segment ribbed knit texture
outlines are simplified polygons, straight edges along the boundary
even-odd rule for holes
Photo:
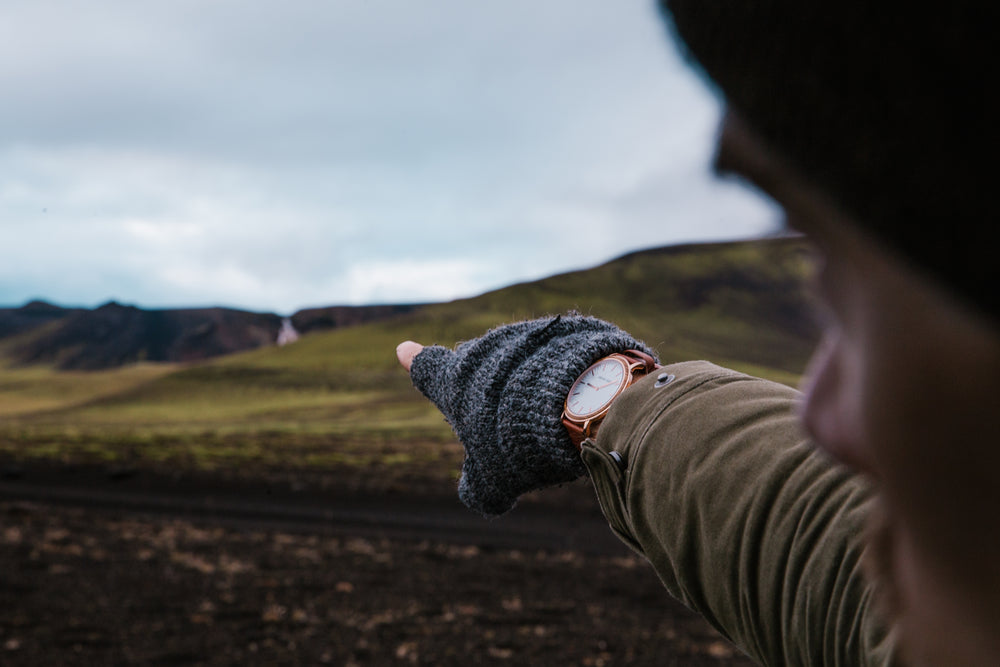
[[[477,339],[461,343],[453,350],[436,345],[426,347],[413,361],[411,372],[412,384],[437,406],[444,415],[466,450],[458,492],[463,504],[489,517],[508,512],[522,493],[575,480],[587,472],[561,421],[564,402],[572,383],[592,363],[605,355],[634,348],[655,356],[650,348],[613,324],[594,318],[572,314],[515,323],[496,328]]]

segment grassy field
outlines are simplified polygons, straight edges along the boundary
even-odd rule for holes
[[[46,459],[62,461],[211,468],[377,466],[389,470],[454,470],[462,454],[443,418],[413,388],[394,358],[395,345],[405,339],[450,345],[504,322],[575,310],[612,320],[658,350],[664,362],[701,358],[790,384],[796,384],[814,339],[802,284],[807,262],[802,244],[794,238],[770,242],[725,244],[666,249],[635,254],[599,267],[506,288],[470,299],[426,306],[391,320],[308,335],[290,346],[265,348],[194,365],[137,365],[101,372],[60,372],[44,366],[16,367],[0,362],[0,454],[9,460]]]

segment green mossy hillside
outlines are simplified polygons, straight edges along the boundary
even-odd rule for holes
[[[308,334],[284,347],[272,346],[194,364],[145,364],[95,372],[61,371],[42,366],[0,368],[0,456],[17,459],[40,458],[68,461],[110,461],[139,465],[150,462],[199,467],[282,465],[293,467],[376,464],[396,468],[462,456],[444,419],[413,388],[394,357],[395,344],[406,339],[450,346],[505,322],[574,311],[612,320],[656,349],[664,362],[700,358],[790,384],[797,382],[816,337],[804,284],[809,265],[805,243],[795,237],[757,241],[672,247],[634,253],[594,268],[512,286],[471,298],[423,306],[383,321]]]

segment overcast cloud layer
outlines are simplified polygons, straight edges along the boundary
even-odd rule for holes
[[[719,111],[715,99],[680,59],[648,0],[558,0],[481,3],[464,0],[176,0],[156,2],[129,0],[4,0],[0,9],[0,304],[16,305],[37,297],[68,305],[92,306],[113,299],[149,307],[221,305],[289,313],[301,307],[353,303],[438,301],[602,262],[631,250],[680,242],[755,237],[775,229],[776,211],[739,185],[714,181],[708,167]]]

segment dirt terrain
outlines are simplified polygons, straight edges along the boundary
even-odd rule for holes
[[[8,465],[0,470],[0,655],[1,665],[686,665],[740,666],[752,664],[696,616],[667,596],[649,566],[610,536],[587,487],[572,484],[538,500],[531,497],[506,517],[489,523],[464,509],[450,495],[427,492],[351,493],[351,479],[295,480],[294,475],[237,479],[148,471]]]

